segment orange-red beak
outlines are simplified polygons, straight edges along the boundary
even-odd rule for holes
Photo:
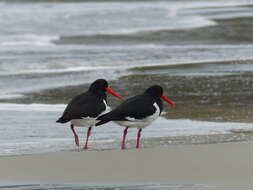
[[[169,98],[164,95],[162,95],[161,98],[168,103],[173,107],[176,107],[176,103],[175,105]]]
[[[120,99],[123,99],[123,97],[116,93],[113,89],[108,87],[107,89],[106,87],[106,91],[116,97]]]

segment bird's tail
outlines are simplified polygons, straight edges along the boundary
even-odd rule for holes
[[[108,117],[108,113],[105,114],[100,116],[96,119],[96,120],[100,121],[94,125],[96,126],[103,125],[104,124],[111,121]]]
[[[61,117],[55,122],[58,123],[67,123],[69,120],[62,117]]]

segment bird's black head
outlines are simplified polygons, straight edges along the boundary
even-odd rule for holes
[[[92,83],[89,88],[89,91],[96,92],[105,92],[106,90],[107,87],[108,89],[108,82],[104,79],[98,79]]]
[[[104,92],[107,92],[120,99],[122,99],[122,97],[118,94],[111,88],[108,87],[108,82],[104,79],[98,79],[92,83],[89,88],[89,92],[90,91],[96,94],[105,99],[106,97],[106,93]]]
[[[144,92],[154,97],[159,97],[160,98],[163,94],[163,88],[161,86],[157,85],[154,85],[150,87]]]
[[[175,105],[169,98],[164,95],[163,94],[163,88],[161,86],[157,85],[154,85],[150,87],[144,92],[147,94],[151,95],[153,97],[157,98],[161,98],[172,106],[175,107]]]

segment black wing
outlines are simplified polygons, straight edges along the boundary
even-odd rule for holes
[[[86,92],[72,99],[70,103],[67,106],[62,116],[56,122],[65,123],[73,119],[80,119],[86,117],[91,117],[95,118],[105,110],[106,108],[102,98],[100,98],[92,93],[90,92]]]
[[[153,105],[155,102],[155,100],[149,96],[145,94],[143,94],[131,98],[127,100],[110,112],[99,117],[98,118],[97,120],[101,120],[95,125],[101,125],[110,121],[126,121],[128,116],[129,117],[137,119],[142,119],[155,113],[156,109]],[[159,99],[159,103],[163,104],[162,103]]]

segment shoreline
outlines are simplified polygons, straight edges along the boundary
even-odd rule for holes
[[[124,151],[120,150],[89,151],[75,152],[62,152],[46,153],[34,155],[14,156],[0,156],[0,181],[23,182],[29,182],[33,184],[95,184],[99,185],[110,184],[124,184],[128,185],[135,184],[196,184],[204,185],[199,189],[224,189],[235,190],[239,188],[248,189],[253,189],[252,181],[253,169],[252,164],[253,148],[252,150],[253,142],[212,144],[198,145],[181,145],[158,148],[129,149]]]

